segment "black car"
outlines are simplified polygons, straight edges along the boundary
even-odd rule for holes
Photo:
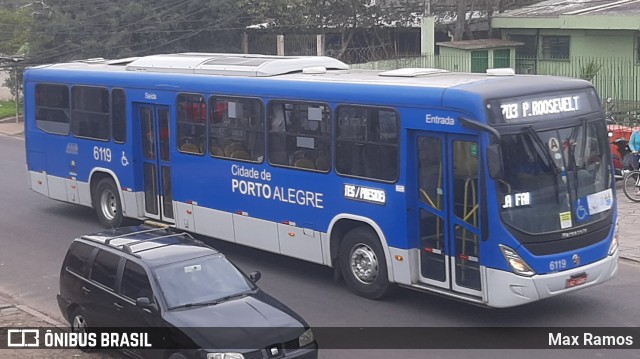
[[[91,328],[124,327],[163,329],[162,349],[154,343],[153,349],[124,349],[127,354],[141,357],[226,359],[281,358],[317,358],[317,344],[307,323],[291,309],[259,289],[254,283],[261,277],[259,271],[246,276],[221,253],[188,234],[169,229],[145,225],[119,228],[77,238],[72,242],[61,269],[58,303],[62,313],[76,333],[91,333]]]

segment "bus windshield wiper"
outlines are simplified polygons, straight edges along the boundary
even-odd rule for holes
[[[551,156],[546,149],[542,141],[539,136],[533,128],[532,126],[526,127],[528,133],[535,143],[539,148],[541,153],[548,164],[548,166],[552,168],[557,175],[558,172],[558,168]]]

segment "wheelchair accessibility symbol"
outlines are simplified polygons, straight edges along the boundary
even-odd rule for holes
[[[576,218],[578,222],[582,222],[588,220],[590,216],[587,208],[583,204],[584,199],[578,199],[576,203],[575,209],[576,213]]]
[[[125,167],[129,165],[129,162],[126,156],[125,151],[122,151],[121,163],[123,167],[124,165]]]

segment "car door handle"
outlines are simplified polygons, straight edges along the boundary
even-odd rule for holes
[[[83,286],[82,289],[86,294],[88,294],[92,291],[90,289],[85,286]]]
[[[119,310],[122,310],[123,308],[124,307],[120,304],[116,302],[113,303],[115,307]]]

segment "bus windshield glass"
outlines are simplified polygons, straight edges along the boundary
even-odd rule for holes
[[[549,130],[537,131],[528,126],[520,133],[503,135],[501,141],[504,164],[504,178],[497,182],[502,218],[505,223],[527,233],[537,234],[568,229],[594,222],[605,217],[612,206],[612,193],[610,187],[610,160],[607,149],[606,129],[601,121],[588,122],[584,121],[579,125]]]

